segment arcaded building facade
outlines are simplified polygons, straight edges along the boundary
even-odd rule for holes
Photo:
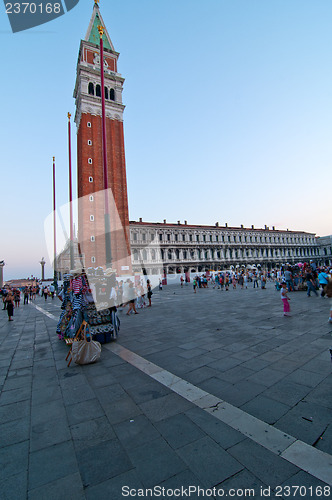
[[[133,272],[143,272],[149,275],[158,274],[193,273],[228,269],[232,266],[255,266],[260,265],[265,268],[274,268],[286,263],[292,264],[312,260],[318,262],[320,257],[320,250],[314,233],[285,230],[279,230],[267,227],[260,229],[253,226],[250,228],[221,226],[217,223],[213,226],[188,225],[186,221],[174,223],[155,223],[140,221],[130,221],[130,237]]]

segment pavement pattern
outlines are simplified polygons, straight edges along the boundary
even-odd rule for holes
[[[0,464],[0,499],[93,499],[120,499],[146,493],[143,498],[158,498],[156,487],[164,488],[164,497],[182,487],[181,498],[202,498],[204,490],[212,498],[223,496],[262,498],[330,498],[332,479],[332,367],[329,349],[332,344],[332,327],[328,324],[329,300],[299,292],[290,293],[292,317],[283,317],[280,295],[269,282],[266,290],[249,288],[232,290],[200,289],[195,295],[191,286],[171,285],[153,293],[152,306],[131,317],[120,311],[121,329],[118,341],[103,346],[101,359],[94,365],[68,367],[65,359],[68,347],[56,337],[55,328],[60,312],[60,302],[38,298],[35,302],[15,310],[13,322],[8,322],[6,311],[0,313]]]

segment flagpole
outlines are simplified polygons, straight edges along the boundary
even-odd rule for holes
[[[105,95],[104,72],[104,54],[103,39],[102,39],[104,31],[103,27],[99,25],[98,29],[100,36],[100,56],[101,78],[101,90],[102,112],[102,137],[103,159],[104,192],[105,206],[105,213],[104,217],[105,227],[105,242],[106,264],[107,268],[112,266],[111,238],[110,227],[109,201],[108,194],[108,180],[107,157],[106,123],[105,102]]]
[[[70,221],[70,269],[74,269],[75,265],[74,264],[74,248],[73,227],[73,216],[72,193],[72,172],[71,149],[71,124],[70,120],[72,115],[68,112],[68,137],[69,171],[69,199]]]
[[[54,286],[57,292],[57,275],[56,254],[56,203],[55,182],[55,158],[53,155],[53,220],[54,240]]]

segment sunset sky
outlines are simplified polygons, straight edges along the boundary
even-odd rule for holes
[[[329,192],[332,181],[332,131],[331,0],[204,0],[123,0],[119,2],[100,0],[100,10],[115,48],[120,54],[118,69],[125,79],[123,101],[125,105],[124,122],[130,220],[177,222],[187,220],[189,224],[224,224],[249,227],[274,226],[278,229],[303,230],[322,236],[332,234],[329,200]],[[64,205],[68,200],[67,112],[75,114],[74,89],[79,45],[87,30],[94,1],[80,0],[79,4],[63,16],[37,28],[13,34],[2,2],[0,20],[0,39],[2,43],[1,114],[1,198],[2,204],[0,258],[5,260],[4,279],[41,275],[39,261],[45,256],[47,276],[52,275],[44,232],[44,222],[52,210],[52,156],[56,157],[57,204]],[[72,123],[73,164],[76,165],[76,125]]]

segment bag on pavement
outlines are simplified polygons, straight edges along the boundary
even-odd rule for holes
[[[86,335],[84,335],[84,339],[79,341],[73,342],[72,347],[72,353],[71,351],[72,358],[76,364],[83,365],[93,363],[97,361],[100,357],[101,353],[101,345],[99,342],[91,340],[87,340]]]

